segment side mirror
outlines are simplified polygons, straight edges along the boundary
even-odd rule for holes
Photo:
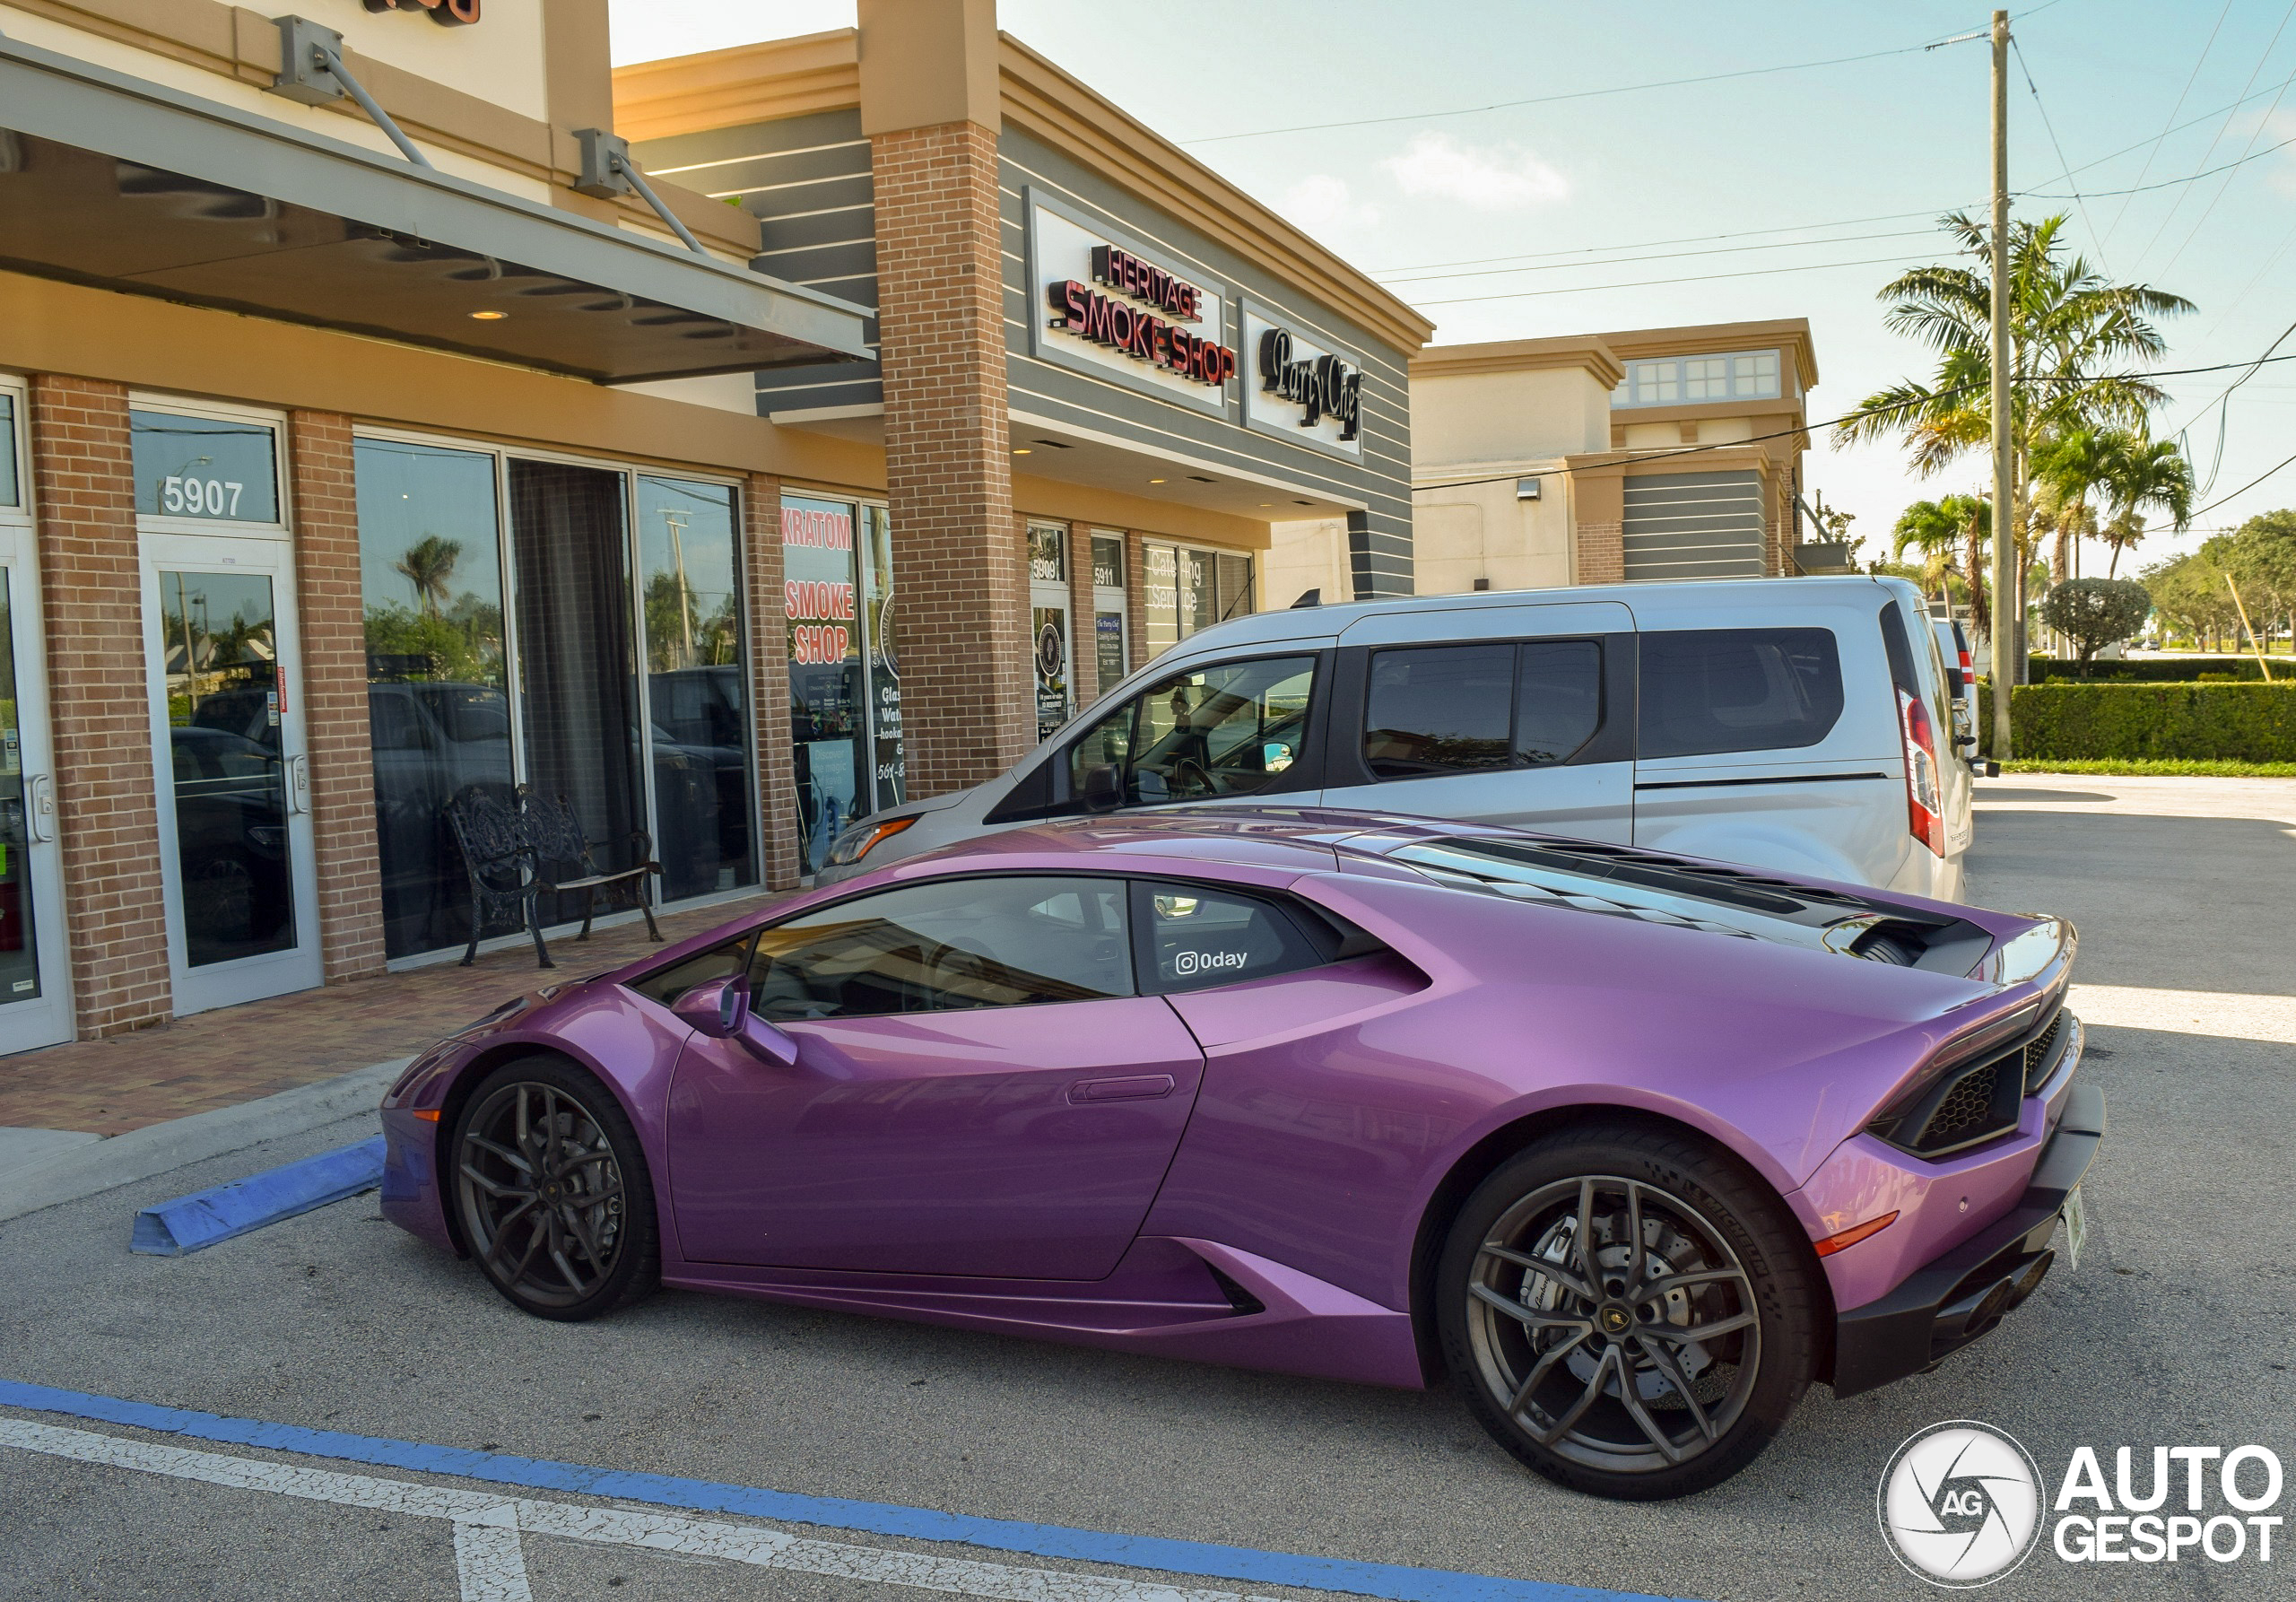
[[[750,987],[745,975],[735,974],[694,987],[679,998],[672,1010],[699,1033],[711,1039],[734,1040],[754,1056],[784,1067],[796,1063],[797,1044],[790,1036],[750,1012]]]
[[[1087,811],[1099,813],[1113,811],[1121,806],[1124,798],[1121,771],[1114,764],[1100,764],[1088,769],[1083,776],[1081,799]]]

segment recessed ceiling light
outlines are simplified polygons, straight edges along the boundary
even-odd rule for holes
[[[498,309],[480,309],[468,314],[473,319],[489,321],[505,319],[509,314]]]
[[[1031,448],[1013,448],[1012,454],[1015,456],[1031,454]]]
[[[1162,484],[1167,481],[1163,478],[1160,477],[1152,477],[1146,481],[1151,484]]]
[[[1272,507],[1273,503],[1262,502],[1264,503],[1258,503],[1260,507],[1264,509]]]

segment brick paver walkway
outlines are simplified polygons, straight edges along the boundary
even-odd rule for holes
[[[469,970],[451,962],[210,1012],[109,1040],[75,1042],[0,1059],[0,1126],[73,1130],[109,1136],[264,1096],[414,1052],[515,994],[552,980],[577,979],[619,965],[650,949],[642,921],[596,932],[587,943],[552,939],[556,971],[537,970],[529,944],[482,955]],[[744,901],[657,917],[666,941],[681,938],[755,910],[761,901]]]

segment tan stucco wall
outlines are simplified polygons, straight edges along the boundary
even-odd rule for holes
[[[1418,478],[1448,476],[1472,465],[1510,462],[1607,448],[1611,396],[1594,374],[1576,366],[1569,368],[1450,374],[1414,370],[1412,377],[1413,466]]]
[[[1323,602],[1332,604],[1352,599],[1352,579],[1349,562],[1345,521],[1341,518],[1319,518],[1278,523],[1271,526],[1271,542],[1260,562],[1259,601],[1262,610],[1279,610],[1290,606],[1302,593],[1312,588],[1321,589]]]

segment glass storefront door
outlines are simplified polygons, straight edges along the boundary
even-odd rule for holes
[[[801,872],[814,873],[823,866],[831,847],[846,824],[872,809],[873,744],[868,725],[864,640],[857,607],[859,581],[853,504],[787,494],[781,504],[781,530],[791,721]]]
[[[145,646],[160,792],[159,816],[175,1010],[179,1015],[315,986],[321,981],[307,761],[304,753],[291,544],[286,538],[147,533],[143,534]]]
[[[1097,694],[1107,694],[1129,671],[1125,537],[1121,533],[1096,531],[1090,536],[1093,606],[1092,646]]]
[[[1038,739],[1047,739],[1067,722],[1074,711],[1071,671],[1070,594],[1067,580],[1066,527],[1059,525],[1031,525],[1028,530],[1031,637]]]
[[[0,1054],[69,1040],[74,1032],[60,915],[61,875],[30,527],[0,519]],[[0,392],[0,456],[13,448],[13,397]],[[13,473],[0,476],[0,509],[13,509],[15,485]]]

